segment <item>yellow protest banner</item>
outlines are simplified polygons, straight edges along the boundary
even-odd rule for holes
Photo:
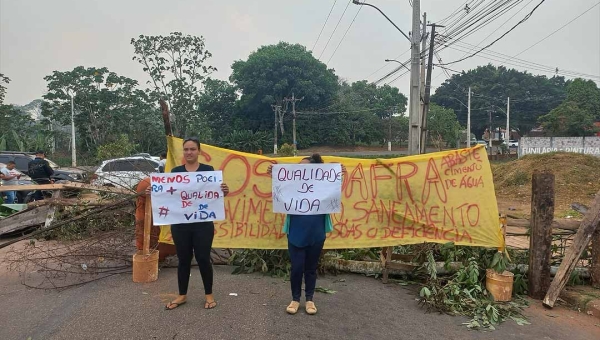
[[[443,243],[452,242],[461,245],[505,248],[499,223],[498,212],[491,170],[485,149],[480,145],[471,148],[390,159],[374,160],[324,156],[324,162],[343,163],[347,171],[342,184],[342,213],[331,215],[335,230],[327,235],[325,249],[380,247],[428,242]],[[211,165],[217,170],[222,170],[224,179],[231,189],[225,201],[226,220],[215,222],[215,235],[213,247],[220,248],[287,249],[287,240],[282,231],[285,215],[272,213],[271,177],[266,173],[269,165],[279,163],[298,163],[303,157],[272,158],[229,150],[202,144],[199,162]],[[175,166],[184,164],[182,139],[168,136],[167,172]],[[160,242],[172,244],[169,226],[161,227]]]

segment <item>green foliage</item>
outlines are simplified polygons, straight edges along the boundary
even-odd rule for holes
[[[244,249],[235,252],[230,258],[229,263],[237,267],[234,270],[232,274],[237,274],[259,272],[277,277],[289,277],[291,266],[289,255],[287,250],[274,250],[252,249]]]
[[[586,136],[593,135],[597,130],[594,126],[594,121],[600,118],[600,90],[594,82],[590,80],[584,80],[579,78],[568,82],[567,89],[567,97],[564,102],[544,116],[539,117],[539,121],[547,132],[553,136]]]
[[[135,149],[135,145],[129,141],[128,136],[122,133],[116,141],[99,146],[97,152],[97,160],[101,161],[109,159],[119,158],[129,156],[132,154]]]
[[[6,92],[7,89],[5,85],[3,84],[7,84],[10,82],[10,78],[6,77],[4,74],[0,73],[0,105],[3,105]]]
[[[509,303],[495,303],[485,288],[485,275],[479,261],[473,257],[468,259],[467,263],[448,279],[438,278],[436,270],[433,253],[429,251],[427,256],[428,260],[426,268],[429,277],[428,282],[420,289],[420,303],[428,308],[452,315],[462,315],[471,317],[470,321],[463,324],[472,329],[486,328],[492,330],[499,324],[509,319],[513,320],[520,324],[529,324],[521,312],[526,305],[526,300],[517,298]]]
[[[42,114],[53,122],[69,126],[71,122],[71,102],[70,91],[75,91],[74,102],[76,135],[78,153],[96,155],[97,148],[101,145],[113,142],[122,134],[128,134],[135,143],[140,146],[140,152],[157,152],[164,149],[164,140],[156,137],[163,134],[162,123],[159,112],[151,102],[151,98],[146,95],[138,86],[137,81],[111,72],[106,68],[86,68],[80,66],[70,71],[54,71],[53,74],[44,78],[48,83],[48,92],[43,96],[45,100],[42,106]]]
[[[292,145],[285,143],[283,145],[279,146],[278,151],[278,155],[282,157],[290,157],[294,156],[294,149],[293,145]]]
[[[488,64],[453,76],[436,89],[435,93],[432,97],[432,101],[441,106],[454,109],[461,125],[466,126],[467,118],[467,107],[468,87],[472,88],[471,109],[471,129],[477,136],[481,136],[489,123],[489,111],[494,112],[501,117],[505,117],[506,98],[510,96],[511,126],[520,131],[522,135],[537,126],[537,118],[549,112],[560,104],[566,96],[566,85],[564,77],[557,76],[549,78],[507,68],[503,66],[498,67]]]
[[[269,143],[270,143],[271,137],[267,132],[253,132],[250,130],[243,130],[239,131],[235,130],[223,136],[220,144],[224,147],[227,148],[244,152],[255,153],[259,150],[267,148]]]
[[[589,112],[584,109],[579,107],[577,103],[572,101],[566,101],[551,111],[546,115],[541,116],[539,120],[544,130],[553,136],[561,137],[568,136],[587,136],[592,135],[595,130],[593,123],[594,123],[594,116]]]
[[[427,118],[427,126],[429,137],[441,151],[445,146],[453,145],[452,146],[456,145],[456,142],[460,137],[462,129],[457,119],[456,115],[452,109],[447,109],[432,103],[430,106],[429,112]]]
[[[181,136],[192,134],[205,137],[211,132],[206,123],[206,117],[198,108],[199,97],[200,93],[199,88],[209,74],[217,69],[207,64],[208,60],[212,55],[205,47],[205,41],[203,37],[185,35],[179,32],[174,32],[166,36],[147,36],[141,35],[136,39],[132,37],[131,42],[134,48],[134,60],[138,61],[142,66],[143,71],[147,73],[151,79],[148,83],[152,86],[152,98],[164,98],[169,105],[173,120],[174,134]]]
[[[37,122],[33,120],[25,113],[21,111],[18,107],[11,105],[0,105],[0,150],[21,151],[33,151],[39,149],[48,149],[53,139],[59,134],[48,130],[47,122],[43,121]]]
[[[326,65],[318,60],[303,45],[281,42],[276,45],[261,46],[257,51],[250,54],[247,60],[238,60],[233,63],[230,81],[234,83],[241,92],[239,118],[245,122],[246,127],[254,130],[272,131],[274,119],[274,115],[271,104],[283,105],[281,121],[281,125],[285,126],[286,112],[288,116],[292,106],[285,106],[283,99],[294,95],[305,98],[296,104],[296,111],[305,111],[309,108],[325,107],[331,104],[338,88],[338,78],[331,69],[327,69]],[[302,144],[311,144],[317,134],[318,127],[321,122],[317,119],[311,120],[298,118],[298,141]],[[280,127],[282,139],[291,142],[291,128]]]

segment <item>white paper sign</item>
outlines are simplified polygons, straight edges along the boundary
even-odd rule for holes
[[[312,215],[338,213],[341,211],[341,197],[342,175],[341,164],[327,163],[329,164],[277,164],[273,166],[272,173],[273,211],[276,213],[282,213],[296,215]]]
[[[225,220],[224,197],[220,186],[223,181],[222,176],[222,171],[210,171],[206,172],[164,173],[151,173],[151,192],[153,220],[155,225],[166,225]]]

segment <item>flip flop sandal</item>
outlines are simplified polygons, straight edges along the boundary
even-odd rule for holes
[[[316,314],[317,313],[317,309],[313,301],[307,301],[306,304],[305,309],[307,314],[312,315]]]
[[[205,303],[205,307],[203,308],[208,309],[212,309],[216,307],[217,306],[217,302],[213,300],[213,301],[210,302],[206,301]]]
[[[186,301],[181,302],[177,303],[172,301],[167,305],[165,307],[166,310],[172,310],[177,308],[182,305],[186,303]],[[169,308],[169,306],[172,306],[175,305],[175,307]]]
[[[299,308],[300,303],[296,301],[292,301],[288,306],[286,309],[286,312],[290,314],[296,314]]]

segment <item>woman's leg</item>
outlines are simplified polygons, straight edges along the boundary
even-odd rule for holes
[[[187,296],[193,251],[193,245],[191,229],[186,226],[172,226],[171,231],[172,237],[175,245],[178,258],[178,283],[180,296]]]
[[[204,287],[205,293],[207,297],[206,301],[209,306],[207,308],[212,308],[210,306],[214,300],[212,296],[213,280],[213,269],[211,259],[211,254],[212,244],[214,237],[214,227],[210,225],[203,225],[201,226],[194,226],[193,229],[194,229],[192,239],[195,257],[198,264]]]
[[[303,275],[305,268],[305,262],[306,252],[305,248],[299,248],[295,246],[288,242],[288,249],[290,257],[291,263],[291,270],[290,279],[292,295],[293,301],[299,302],[301,297],[302,287],[302,283]]]
[[[305,265],[304,269],[305,291],[305,295],[306,301],[312,301],[313,299],[316,284],[318,263],[320,256],[322,250],[324,245],[324,241],[317,244],[307,247],[306,246]]]

